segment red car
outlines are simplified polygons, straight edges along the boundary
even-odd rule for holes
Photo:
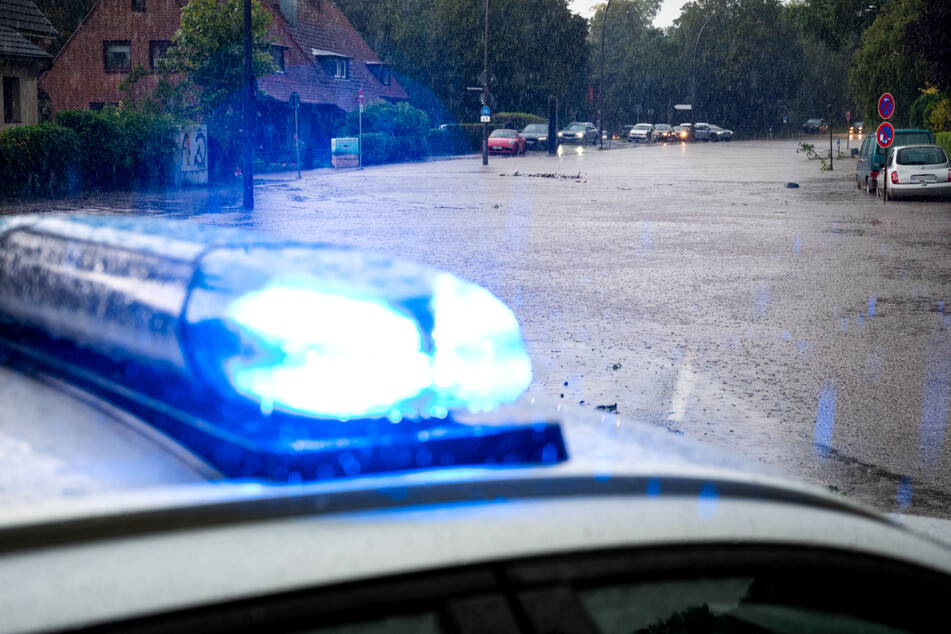
[[[488,140],[488,149],[489,153],[508,153],[513,155],[522,154],[526,151],[526,139],[515,130],[511,129],[497,129],[490,134]]]

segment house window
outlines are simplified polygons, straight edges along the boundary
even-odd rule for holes
[[[273,62],[280,72],[285,72],[285,65],[284,52],[287,47],[280,45],[276,45],[272,44],[270,48]]]
[[[20,77],[3,77],[2,95],[3,99],[3,114],[5,123],[21,123],[20,89]]]
[[[104,69],[107,72],[125,72],[131,70],[131,44],[129,40],[123,41],[103,41]]]
[[[131,0],[131,10],[135,12],[146,12],[146,4],[145,0]]]
[[[172,42],[167,40],[154,40],[149,42],[150,50],[150,66],[153,70],[157,67],[157,63],[162,59],[166,57],[168,49],[172,46]]]
[[[334,62],[334,77],[336,78],[345,79],[349,77],[349,60],[345,59],[335,59]]]
[[[367,66],[380,83],[384,85],[390,85],[391,81],[391,72],[389,66],[378,62],[366,62]]]

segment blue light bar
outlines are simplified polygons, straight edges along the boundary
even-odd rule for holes
[[[550,463],[566,457],[557,425],[468,427],[452,421],[452,410],[487,411],[516,399],[531,382],[531,368],[514,314],[488,291],[444,272],[353,249],[295,243],[250,233],[166,220],[93,217],[18,217],[0,221],[0,343],[13,353],[126,407],[193,449],[228,475],[310,479],[391,469],[490,463]]]

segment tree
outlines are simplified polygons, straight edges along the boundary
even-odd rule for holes
[[[83,19],[97,2],[97,0],[33,0],[36,7],[41,11],[58,33],[57,37],[53,38],[47,52],[55,56],[65,44]]]
[[[241,100],[243,85],[243,0],[192,0],[182,9],[182,24],[173,37],[173,45],[160,66],[164,74],[181,73],[183,80],[175,85],[178,91],[193,94],[197,107],[196,118],[208,125],[211,144],[212,169],[220,175],[231,170],[238,161],[242,131]],[[252,67],[255,78],[276,71],[270,52],[270,38],[267,32],[273,18],[262,6],[259,0],[252,0]]]
[[[866,31],[862,46],[855,55],[849,73],[849,82],[857,103],[866,116],[866,123],[875,123],[877,119],[877,102],[882,93],[889,92],[894,96],[897,106],[893,122],[903,125],[908,123],[912,105],[918,97],[920,88],[924,86],[927,74],[927,65],[904,41],[905,29],[910,22],[918,18],[922,8],[922,0],[893,0]]]
[[[946,0],[923,0],[923,5],[917,19],[911,20],[908,24],[903,39],[904,43],[927,63],[929,81],[938,88],[947,91],[951,91],[951,58],[948,54],[948,42],[951,35],[951,4]]]

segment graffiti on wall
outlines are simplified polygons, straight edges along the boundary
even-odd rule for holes
[[[203,127],[198,127],[186,126],[184,130],[181,147],[181,171],[183,172],[207,170],[207,141],[205,132]]]

